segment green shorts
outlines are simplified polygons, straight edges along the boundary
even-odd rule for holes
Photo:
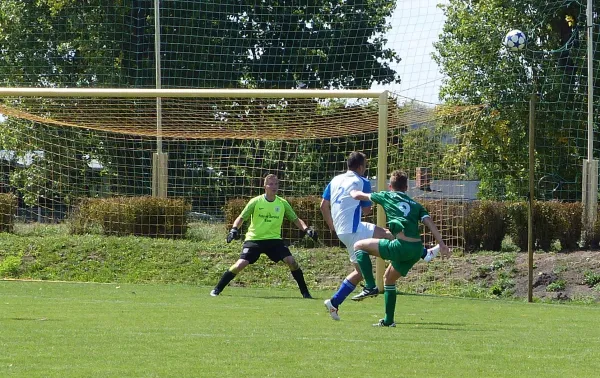
[[[379,242],[379,253],[382,259],[390,261],[392,265],[402,276],[406,276],[408,272],[421,258],[423,251],[423,246],[422,242],[409,242],[396,239],[391,241],[386,239],[381,239]]]

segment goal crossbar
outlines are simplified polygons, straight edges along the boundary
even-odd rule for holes
[[[137,88],[133,89],[119,88],[24,88],[0,87],[0,97],[101,97],[120,98],[185,97],[208,98],[331,98],[378,98],[387,95],[388,91],[374,90],[348,90],[272,89],[265,90],[259,89],[145,89]]]

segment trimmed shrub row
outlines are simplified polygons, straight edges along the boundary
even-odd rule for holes
[[[482,201],[478,201],[467,204],[466,215],[464,222],[465,251],[475,251],[480,249],[494,251],[499,251],[508,226],[506,206],[502,202]]]
[[[425,200],[420,202],[425,206],[447,242],[457,245],[453,241],[464,240],[466,253],[482,250],[500,251],[505,236],[509,235],[517,246],[523,251],[527,250],[528,236],[528,204],[524,202],[471,201],[467,203],[436,200]],[[534,202],[533,228],[535,248],[549,251],[554,240],[559,240],[563,250],[579,249],[582,229],[582,203],[548,202]],[[287,198],[298,216],[318,231],[322,241],[327,245],[334,246],[340,245],[336,236],[329,231],[320,213],[320,196]],[[228,202],[225,206],[226,223],[228,230],[247,202],[247,200],[237,199]],[[583,243],[587,248],[598,248],[600,241],[600,214],[593,231]],[[302,236],[295,226],[285,221],[281,236],[291,241],[298,240]],[[425,233],[425,243],[433,243],[433,238]]]
[[[581,237],[582,225],[582,207],[581,203],[567,203],[561,202],[549,201],[547,202],[534,202],[533,211],[533,238],[535,248],[548,251],[555,240],[559,240],[563,250],[569,250],[578,249]],[[507,221],[507,225],[509,233],[515,243],[522,250],[527,250],[528,238],[528,204],[524,202],[505,203]],[[583,242],[589,246],[589,242]]]
[[[72,214],[70,225],[72,234],[80,234],[90,232],[99,227],[105,235],[114,235],[118,236],[131,235],[170,238],[183,238],[187,231],[187,216],[192,206],[183,199],[148,197],[129,197],[95,198],[85,199],[81,201]]]
[[[184,238],[187,231],[187,216],[192,207],[184,199],[148,197],[115,197],[83,199],[71,214],[70,221],[71,233],[80,234],[98,230],[107,235],[132,235],[173,238]],[[528,232],[528,204],[524,202],[509,202],[475,201],[466,203],[435,200],[424,200],[423,204],[428,210],[446,240],[455,245],[455,241],[464,240],[466,252],[485,250],[499,251],[505,235],[510,235],[514,243],[522,250],[527,250]],[[559,240],[563,250],[579,249],[581,241],[587,248],[597,248],[600,243],[600,215],[593,229],[582,242],[582,203],[547,202],[534,202],[533,216],[535,248],[549,251],[554,240]],[[287,198],[299,217],[319,232],[320,239],[326,246],[340,246],[339,240],[328,228],[320,213],[321,198],[317,196]],[[17,207],[17,198],[12,194],[0,194],[0,232],[12,232],[14,227],[14,217]],[[247,199],[235,199],[227,202],[224,209],[227,231],[247,203]],[[294,225],[286,221],[282,230],[282,237],[291,242],[301,241],[311,244]],[[430,235],[425,234],[425,243],[434,242]],[[375,219],[373,214],[367,220],[371,222]]]
[[[463,216],[456,219],[452,216],[446,216],[441,223],[432,215],[437,224],[444,226],[441,231],[445,238],[451,239],[455,234],[464,237],[466,252],[485,250],[497,251],[501,250],[502,241],[506,235],[510,236],[515,244],[523,251],[527,250],[528,244],[528,202],[521,202],[472,201],[465,206],[459,205],[464,212]],[[572,250],[580,248],[582,228],[582,204],[551,201],[545,202],[534,202],[533,211],[533,239],[535,248],[548,251],[555,240],[559,240],[563,250]],[[589,238],[582,243],[587,247],[597,247],[600,240],[600,222],[597,222],[592,236],[598,241]],[[427,201],[422,202],[431,213],[432,204]],[[453,209],[456,205],[446,204],[444,208]],[[445,226],[450,222],[451,227]]]

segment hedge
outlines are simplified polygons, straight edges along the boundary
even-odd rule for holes
[[[183,238],[187,231],[187,216],[192,206],[183,199],[142,196],[144,197],[120,197],[84,199],[76,207],[70,218],[71,232],[76,234],[87,233],[99,227],[105,235],[132,235],[171,238]]]
[[[422,200],[421,202],[427,209],[448,244],[459,245],[458,241],[464,241],[465,252],[475,252],[481,250],[500,251],[505,236],[510,235],[513,241],[522,251],[526,251],[528,247],[528,202],[518,202],[473,201],[468,202],[437,200]],[[535,248],[548,251],[555,240],[560,240],[562,250],[577,250],[582,242],[584,246],[595,248],[600,244],[600,214],[593,231],[582,241],[582,203],[549,202],[534,202],[534,238]],[[324,221],[320,212],[321,197],[316,196],[307,197],[290,197],[288,200],[300,218],[317,230],[324,244],[330,246],[337,246],[341,245],[336,236],[330,232]],[[227,202],[224,209],[227,231],[247,203],[246,199],[235,199]],[[282,237],[293,242],[302,238],[300,231],[293,225],[286,221],[282,230]],[[425,243],[435,243],[430,234],[422,227]],[[367,221],[373,222],[374,216],[370,216]]]

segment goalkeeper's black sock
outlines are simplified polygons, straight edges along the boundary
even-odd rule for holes
[[[216,292],[221,292],[234,278],[237,275],[235,274],[229,270],[227,270],[222,276],[221,278],[215,287]]]
[[[300,290],[303,295],[309,293],[304,277],[303,272],[301,268],[296,269],[298,270],[291,271],[291,273],[293,277],[296,281]]]

